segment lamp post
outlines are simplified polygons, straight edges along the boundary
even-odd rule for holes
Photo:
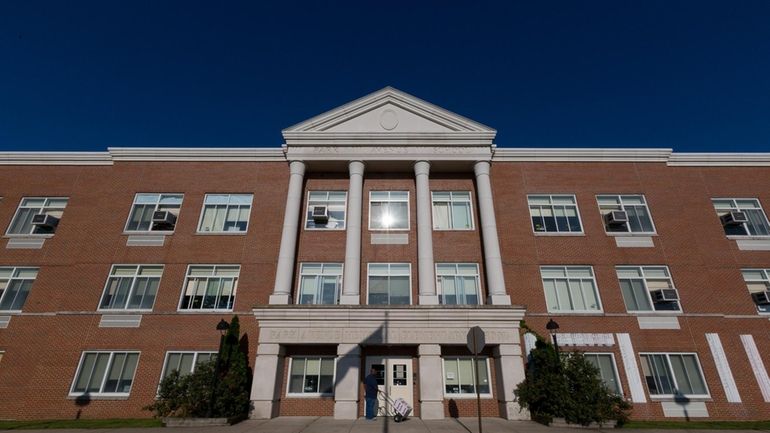
[[[216,359],[214,374],[212,379],[211,390],[208,412],[208,418],[211,418],[213,414],[213,410],[216,394],[217,385],[219,382],[219,373],[221,362],[222,352],[224,340],[230,325],[230,324],[222,318],[215,328],[221,333],[219,347]]]
[[[557,331],[559,327],[558,323],[556,322],[551,318],[548,323],[547,322],[546,328],[552,336],[552,340],[554,344],[557,357],[559,356],[559,348],[557,338]]]

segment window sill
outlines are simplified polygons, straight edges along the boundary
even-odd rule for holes
[[[584,316],[599,315],[603,316],[604,314],[603,310],[591,311],[553,311],[549,310],[548,313],[550,314],[562,316],[567,316],[571,315]]]
[[[627,311],[628,314],[642,316],[646,317],[651,316],[660,316],[664,317],[669,316],[680,316],[684,314],[682,310],[670,310],[666,311]]]
[[[228,232],[224,231],[226,232],[196,232],[195,235],[210,236],[243,236],[247,234],[247,231],[236,231]]]
[[[770,240],[770,236],[762,236],[742,235],[726,235],[727,239],[734,240]]]
[[[306,231],[345,231],[346,229],[345,227],[339,228],[307,228],[307,227],[303,229]]]
[[[55,234],[7,234],[3,236],[6,238],[23,239],[27,238],[32,239],[49,239],[55,236],[53,235]]]
[[[433,227],[433,231],[440,232],[471,232],[475,231],[475,228],[456,229],[452,228],[442,229]]]
[[[578,237],[585,236],[585,232],[539,232],[535,231],[537,232],[533,232],[535,236],[551,237],[556,236]]]
[[[86,396],[92,400],[108,400],[121,401],[128,400],[131,394],[107,394],[85,393],[81,393],[79,394],[69,394],[67,398],[69,400],[75,400]]]
[[[656,237],[658,236],[657,232],[632,232],[634,233],[626,232],[606,232],[605,230],[606,235],[612,237]]]
[[[476,399],[476,393],[470,394],[454,394],[444,393],[444,399],[456,399],[460,400],[471,399]],[[483,394],[479,394],[481,399],[492,399],[493,397],[491,393]]]
[[[369,228],[368,230],[372,232],[384,233],[397,232],[409,232],[410,228],[387,229],[385,229]]]
[[[303,394],[291,393],[287,393],[285,398],[296,398],[300,399],[313,398],[333,398],[335,394],[325,394],[313,393]]]
[[[229,313],[233,312],[233,309],[208,309],[190,310],[178,309],[177,311],[178,313],[193,314],[214,314]]]
[[[121,235],[134,236],[150,236],[159,235],[168,236],[173,235],[175,231],[124,231]]]
[[[153,309],[102,309],[100,308],[95,311],[101,314],[138,314],[151,313]]]
[[[696,401],[700,402],[705,401],[710,401],[712,400],[710,395],[685,395],[681,396],[667,395],[650,395],[650,400],[654,402],[660,402],[669,401],[685,403]]]

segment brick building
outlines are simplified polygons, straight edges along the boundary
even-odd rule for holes
[[[239,314],[254,374],[252,416],[319,415],[352,418],[363,412],[361,377],[371,366],[381,372],[382,387],[395,397],[404,397],[424,419],[474,414],[476,385],[487,417],[523,418],[512,391],[523,378],[525,361],[534,337],[519,330],[520,319],[544,333],[549,317],[558,322],[560,348],[585,352],[600,369],[606,384],[632,401],[634,418],[707,417],[714,419],[767,419],[770,415],[770,323],[770,225],[762,208],[770,203],[770,156],[766,154],[679,154],[667,149],[496,149],[492,129],[388,87],[283,131],[284,147],[243,149],[110,148],[107,152],[0,153],[0,224],[5,229],[0,255],[0,419],[144,417],[162,376],[175,369],[188,372],[218,349],[217,321]],[[475,368],[465,346],[467,329],[478,324],[485,330],[487,346]]]

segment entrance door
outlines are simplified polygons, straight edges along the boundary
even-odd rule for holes
[[[378,394],[378,415],[381,416],[393,415],[393,409],[386,401],[383,393],[387,394],[393,401],[399,398],[403,399],[413,408],[413,400],[412,359],[408,357],[392,357],[370,356],[366,358],[366,374],[368,375],[371,369],[375,368],[378,384],[378,389],[383,392]]]

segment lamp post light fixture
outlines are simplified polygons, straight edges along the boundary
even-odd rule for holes
[[[215,368],[212,380],[211,389],[211,393],[208,411],[208,418],[211,418],[213,414],[213,409],[216,396],[217,385],[219,382],[219,369],[220,371],[222,353],[225,336],[230,327],[229,323],[222,318],[215,328],[221,333],[218,352],[216,358]]]
[[[559,356],[559,348],[557,338],[557,332],[559,328],[559,324],[551,318],[547,324],[546,323],[546,328],[552,336],[552,340],[554,344],[557,356]]]

